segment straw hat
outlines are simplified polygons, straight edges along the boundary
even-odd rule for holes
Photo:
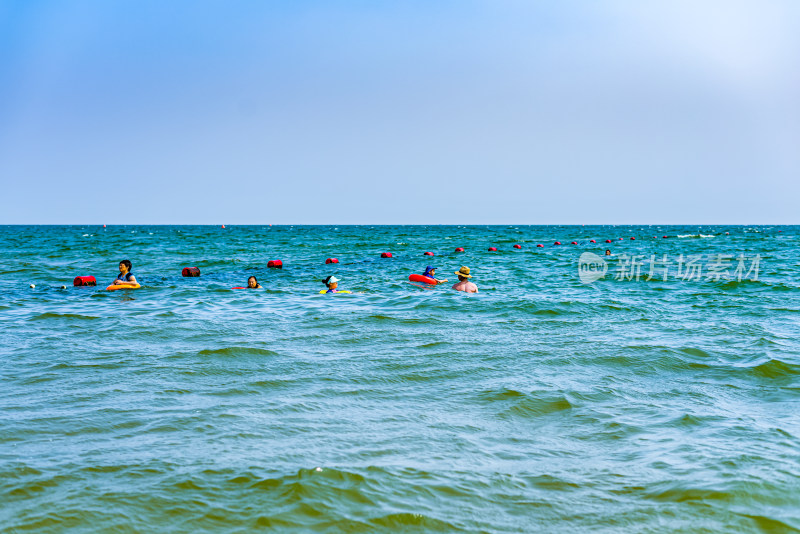
[[[456,271],[455,274],[466,278],[471,278],[470,272],[470,268],[465,266],[462,266],[459,271]]]

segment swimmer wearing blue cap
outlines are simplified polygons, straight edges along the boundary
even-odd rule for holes
[[[435,272],[436,268],[429,265],[430,266],[426,266],[425,272],[421,275],[429,278],[435,280],[437,284],[441,284],[449,281],[446,279],[440,280],[435,278]]]

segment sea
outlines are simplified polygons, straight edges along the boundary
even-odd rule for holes
[[[481,226],[164,226],[95,224],[66,226],[0,226],[0,531],[5,532],[624,532],[799,532],[800,516],[800,227],[731,225]],[[122,259],[130,260],[141,289],[107,292]],[[450,289],[463,265],[480,291],[471,295]],[[430,264],[445,283],[436,286],[408,282]],[[330,274],[351,294],[319,294]],[[77,276],[95,276],[97,286],[72,286]],[[183,267],[199,267],[200,277],[182,277]],[[240,289],[254,275],[263,289]]]

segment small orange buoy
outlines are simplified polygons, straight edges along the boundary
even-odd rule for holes
[[[225,225],[224,224],[220,227],[223,229],[225,229]]]

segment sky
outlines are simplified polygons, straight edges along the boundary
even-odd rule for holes
[[[750,1],[680,0],[568,0],[556,2],[528,0],[283,1],[207,0],[0,0],[0,224],[798,224],[800,185],[800,3],[795,0]]]

